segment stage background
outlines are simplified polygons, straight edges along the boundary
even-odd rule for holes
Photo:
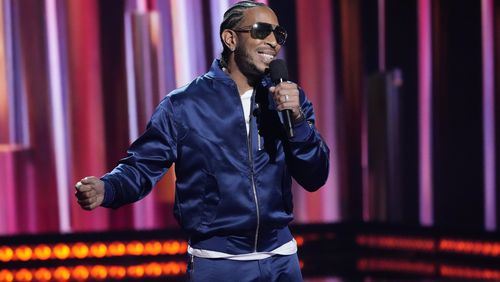
[[[315,107],[318,127],[331,149],[331,170],[328,182],[319,192],[311,194],[294,185],[295,223],[348,222],[381,222],[428,226],[497,230],[499,157],[498,147],[500,86],[500,0],[293,0],[268,0],[268,4],[275,10],[290,36],[280,55],[287,60],[291,78],[302,86]],[[116,210],[98,209],[89,213],[80,209],[73,196],[75,183],[86,175],[102,175],[114,167],[130,143],[142,132],[156,104],[169,92],[205,72],[220,52],[219,25],[223,12],[235,1],[219,0],[42,0],[0,0],[0,235],[7,235],[89,231],[157,229],[176,226],[172,213],[174,175],[167,174],[148,197],[141,202]]]

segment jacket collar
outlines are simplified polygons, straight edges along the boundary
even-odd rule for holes
[[[221,67],[219,59],[215,59],[212,63],[212,64],[209,70],[205,75],[207,77],[212,79],[219,80],[225,82],[234,83],[234,82],[229,75],[224,72]]]
[[[219,59],[215,59],[212,64],[209,70],[205,75],[206,77],[220,81],[224,82],[225,83],[230,84],[234,83],[230,76],[223,71],[220,64],[220,60]],[[270,75],[265,75],[261,81],[262,85],[266,88],[272,86],[271,80],[269,76]]]

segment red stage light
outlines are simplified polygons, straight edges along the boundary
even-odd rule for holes
[[[133,242],[129,242],[126,246],[127,253],[130,255],[134,255],[138,256],[139,255],[143,255],[144,251],[144,244],[138,241],[131,241]]]
[[[27,261],[31,259],[32,259],[32,250],[30,247],[23,245],[18,247],[15,250],[15,254],[17,258],[18,259],[22,261]]]
[[[67,281],[70,279],[71,275],[70,270],[66,267],[63,266],[56,268],[53,274],[54,279],[58,281]]]
[[[87,245],[83,243],[77,243],[73,245],[71,249],[71,252],[74,258],[75,257],[81,259],[88,257],[89,251],[89,249]]]
[[[158,241],[150,241],[152,242],[147,242],[144,247],[145,247],[145,254],[148,255],[157,255],[161,253],[162,249],[162,244]]]
[[[109,275],[111,278],[119,280],[124,278],[127,275],[126,268],[121,266],[111,266],[108,271]]]
[[[99,242],[95,242],[97,243],[92,244],[90,248],[90,252],[92,256],[99,258],[106,256],[107,250],[107,246],[103,243]]]
[[[125,244],[124,244],[121,242],[114,242],[110,244],[108,249],[111,256],[122,256],[125,254],[126,250]]]
[[[28,270],[26,269],[21,269],[16,272],[15,277],[16,281],[32,281],[33,277],[32,273]]]
[[[50,258],[52,254],[52,250],[48,245],[42,244],[37,246],[36,246],[34,250],[35,255],[34,258],[40,260],[46,260]]]
[[[12,272],[8,270],[0,270],[0,281],[3,282],[10,282],[14,280],[14,276]]]
[[[51,271],[46,268],[41,268],[34,271],[35,280],[44,282],[46,281],[50,281],[52,277],[52,275]]]
[[[70,249],[68,245],[66,244],[60,243],[60,244],[55,245],[53,250],[56,257],[57,258],[61,260],[64,260],[68,258],[70,254]]]
[[[3,246],[1,247],[0,248],[0,261],[4,262],[8,262],[12,260],[13,258],[14,252],[11,247]]]
[[[93,279],[99,280],[103,280],[107,278],[108,274],[106,267],[99,265],[98,265],[91,268],[90,274]]]
[[[78,281],[84,281],[88,279],[90,275],[89,270],[84,266],[76,266],[72,271],[72,278],[73,278]]]

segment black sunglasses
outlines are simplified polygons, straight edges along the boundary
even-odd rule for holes
[[[250,32],[251,37],[257,39],[264,39],[269,36],[273,32],[278,44],[284,45],[287,37],[287,31],[283,27],[279,26],[273,26],[272,24],[260,22],[258,22],[250,26],[233,29],[233,31],[238,32]]]

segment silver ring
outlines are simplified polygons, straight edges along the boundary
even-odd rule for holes
[[[287,95],[285,95],[285,102],[288,102],[289,98],[289,96]]]

